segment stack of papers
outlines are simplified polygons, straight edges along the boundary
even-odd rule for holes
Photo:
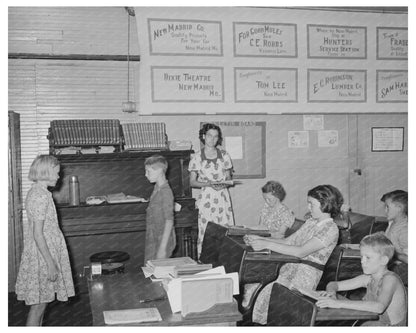
[[[152,274],[156,278],[167,278],[175,275],[175,267],[190,267],[190,266],[194,267],[198,265],[196,261],[189,257],[176,257],[178,258],[156,259],[152,260],[148,260],[145,267],[141,267],[146,277],[150,277]]]
[[[189,276],[164,280],[163,285],[167,293],[172,313],[181,312],[184,317],[189,313],[194,312],[200,312],[208,310],[216,304],[229,303],[233,302],[233,295],[239,294],[239,284],[238,273],[236,272],[226,274],[223,266],[218,267]]]
[[[105,324],[110,325],[124,324],[133,323],[148,322],[161,321],[162,319],[160,314],[157,308],[153,307],[154,308],[145,308],[133,309],[121,310],[103,311],[104,320]]]
[[[212,269],[212,264],[200,264],[196,265],[193,265],[177,266],[174,268],[173,277],[181,277],[188,276],[203,272]]]

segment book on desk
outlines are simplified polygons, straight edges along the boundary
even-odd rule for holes
[[[252,235],[256,235],[266,237],[270,237],[271,235],[270,231],[268,229],[264,229],[250,228],[243,226],[229,226],[227,232],[227,236],[239,236]]]

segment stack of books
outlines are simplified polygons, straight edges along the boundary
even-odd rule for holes
[[[239,280],[237,272],[225,273],[224,265],[215,268],[189,276],[185,276],[164,280],[162,284],[167,293],[169,302],[173,313],[182,312],[182,316],[186,316],[190,313],[206,311],[220,304],[229,303],[233,302],[233,295],[239,295]]]
[[[176,258],[159,259],[147,260],[145,270],[149,274],[154,276],[156,278],[166,278],[171,277],[175,275],[175,267],[195,267],[199,264],[196,261],[189,257],[178,257]]]
[[[89,146],[112,145],[119,145],[121,142],[120,127],[120,123],[118,119],[75,119],[71,120],[55,120],[51,121],[51,125],[49,131],[49,137],[51,146]]]
[[[125,146],[125,150],[163,150],[167,149],[167,140],[165,124],[163,123],[126,123],[122,125]]]

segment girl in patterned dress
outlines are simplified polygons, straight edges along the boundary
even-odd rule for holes
[[[267,238],[254,235],[249,235],[244,238],[247,244],[252,246],[254,250],[268,249],[282,254],[295,256],[313,263],[314,265],[303,263],[290,263],[283,265],[275,282],[282,284],[290,288],[293,287],[303,289],[315,290],[322,275],[322,271],[317,267],[325,265],[337,243],[338,237],[338,226],[334,223],[333,218],[340,214],[340,209],[343,203],[343,199],[342,195],[338,189],[330,185],[319,185],[308,192],[307,196],[308,208],[311,213],[311,217],[294,233],[288,237],[283,239]],[[265,286],[259,294],[255,302],[253,310],[253,322],[263,324],[267,324],[267,315],[271,292],[274,282]]]
[[[267,228],[271,232],[271,236],[275,238],[284,238],[286,230],[292,226],[295,220],[295,216],[283,202],[286,195],[284,187],[278,181],[268,181],[262,188],[262,193],[265,203],[260,213],[260,218],[259,225]]]
[[[234,225],[234,220],[230,196],[226,185],[220,183],[223,181],[231,179],[232,164],[230,156],[225,150],[216,147],[222,143],[222,135],[220,127],[214,124],[207,123],[203,125],[199,133],[199,137],[204,146],[200,152],[194,154],[191,159],[188,169],[190,172],[190,183],[191,187],[201,188],[196,204],[199,211],[198,218],[198,242],[197,240],[198,258],[201,252],[203,238],[208,221],[223,225]]]
[[[284,188],[278,181],[268,181],[261,189],[265,203],[260,213],[259,226],[267,229],[270,231],[271,237],[280,239],[285,237],[286,230],[292,226],[295,220],[295,216],[286,205],[281,202],[285,199],[286,193]],[[250,283],[244,285],[244,291],[242,305],[243,307],[247,307],[254,293],[260,285],[259,283]]]
[[[33,162],[30,168],[29,177],[34,183],[28,193],[25,202],[27,218],[23,225],[24,237],[24,246],[15,288],[18,300],[23,300],[30,308],[26,324],[28,326],[41,326],[46,306],[56,298],[60,301],[67,301],[69,297],[75,295],[69,259],[64,236],[59,228],[57,216],[52,196],[47,187],[56,185],[59,175],[60,166],[58,161],[55,157],[46,155],[39,155]]]

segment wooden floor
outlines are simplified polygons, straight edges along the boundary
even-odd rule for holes
[[[88,293],[83,292],[71,298],[66,302],[55,301],[49,304],[46,310],[43,323],[44,326],[92,326],[92,317],[90,309]],[[8,326],[24,326],[25,324],[29,307],[25,305],[24,301],[17,301],[15,293],[8,293]]]
[[[46,310],[43,323],[43,326],[92,326],[92,317],[88,293],[87,289],[82,287],[75,297],[71,297],[67,302],[63,302],[55,301],[49,304]],[[29,307],[25,305],[24,301],[18,301],[15,293],[8,293],[8,326],[24,326],[25,324]],[[331,322],[317,322],[316,326],[351,326],[353,322],[348,321],[344,322]],[[350,298],[355,299],[361,299],[363,295],[362,292],[350,295]],[[237,322],[237,326],[250,326],[253,324],[247,321]]]

